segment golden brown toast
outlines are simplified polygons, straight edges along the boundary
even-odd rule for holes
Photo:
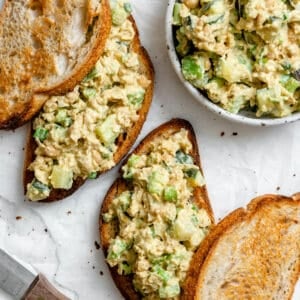
[[[203,175],[195,133],[190,123],[181,119],[173,119],[168,122],[163,124],[147,135],[125,161],[123,165],[125,165],[129,157],[133,154],[139,155],[147,153],[150,151],[149,147],[149,143],[156,139],[162,138],[166,140],[173,134],[177,132],[181,129],[186,129],[188,132],[188,137],[192,145],[192,150],[190,154],[193,158],[195,163],[200,169]],[[128,190],[128,185],[123,178],[118,178],[111,186],[104,199],[101,209],[99,221],[99,229],[102,248],[106,257],[108,253],[108,249],[112,238],[116,236],[118,232],[118,224],[114,222],[108,223],[104,222],[103,218],[103,214],[107,213],[114,198],[126,190]],[[141,295],[135,291],[132,282],[132,275],[124,276],[118,274],[117,267],[109,267],[113,280],[125,299],[141,299]],[[195,188],[193,202],[197,207],[205,209],[208,214],[212,224],[214,224],[214,218],[213,213],[208,196],[207,190],[205,185]]]
[[[111,18],[109,0],[97,1],[85,1],[81,0],[41,1],[17,0],[15,1],[5,1],[0,17],[0,45],[6,45],[0,48],[0,129],[11,129],[21,126],[33,116],[40,109],[46,98],[42,97],[34,101],[33,98],[36,93],[45,93],[55,94],[64,93],[73,89],[75,85],[83,79],[96,62],[103,51],[111,26]]]
[[[232,212],[226,217],[210,232],[193,258],[187,277],[182,298],[187,300],[198,299],[274,299],[278,300],[291,299],[295,284],[300,276],[300,194],[289,197],[274,195],[266,195],[253,199],[248,205],[246,209],[240,208]]]
[[[117,138],[115,143],[118,147],[113,157],[114,163],[117,164],[128,152],[131,147],[134,143],[144,123],[152,101],[154,81],[154,70],[150,59],[145,49],[141,45],[138,30],[132,16],[128,17],[134,27],[135,35],[131,47],[135,53],[137,53],[140,64],[140,68],[139,72],[145,75],[150,80],[150,84],[146,89],[144,100],[142,105],[138,112],[139,118],[129,130]],[[28,170],[29,165],[35,160],[35,151],[37,147],[36,141],[33,137],[32,126],[28,133],[28,137],[25,155],[23,180],[24,186],[24,192],[26,193],[26,185],[31,182],[34,177],[33,171]],[[49,197],[41,201],[42,202],[56,201],[64,198],[75,192],[85,181],[84,179],[78,177],[74,181],[72,187],[69,189],[52,189]],[[107,171],[108,169],[98,173],[97,176]]]

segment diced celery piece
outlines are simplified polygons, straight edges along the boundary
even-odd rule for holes
[[[219,77],[223,78],[227,81],[231,83],[235,82],[239,82],[249,78],[251,72],[252,66],[250,61],[247,56],[242,53],[239,51],[231,51],[228,55],[223,57],[219,59],[216,69],[216,75]]]
[[[113,215],[109,213],[104,213],[103,215],[102,213],[102,217],[105,223],[108,223],[109,222],[113,219]]]
[[[294,78],[292,76],[286,75],[282,75],[281,78],[280,82],[283,87],[288,91],[293,94],[300,86],[300,81],[298,81]]]
[[[129,94],[127,96],[128,99],[131,104],[137,107],[140,107],[142,103],[144,100],[145,95],[145,91],[143,90],[140,91],[135,93]]]
[[[140,160],[140,156],[135,154],[132,154],[128,160],[127,165],[130,167],[134,167],[139,160]]]
[[[201,57],[191,56],[187,56],[182,59],[182,73],[185,79],[189,81],[198,80],[203,78],[204,74],[204,69],[203,60]]]
[[[196,228],[193,223],[191,217],[189,213],[186,209],[181,209],[178,213],[177,219],[175,221],[173,225],[173,234],[176,239],[180,241],[188,241],[194,233],[196,230]]]
[[[264,89],[257,89],[257,94],[258,105],[261,106],[266,106],[270,103],[268,102],[280,102],[280,98],[279,97],[274,90],[275,89],[262,88]]]
[[[66,137],[66,133],[67,129],[61,126],[57,125],[55,125],[55,126],[51,132],[51,135],[52,139],[59,142],[64,141],[65,137]]]
[[[37,127],[35,130],[34,134],[33,135],[34,138],[40,140],[42,142],[48,137],[49,131],[46,129],[42,127]]]
[[[214,0],[216,1],[212,0],[214,1],[208,2],[212,4],[209,8],[208,10],[208,14],[213,15],[219,15],[224,13],[225,12],[225,8],[224,1],[220,0]]]
[[[176,49],[177,53],[181,56],[186,56],[190,49],[192,44],[190,40],[187,38],[185,34],[180,31],[180,29],[179,28],[176,32],[176,38],[178,42],[178,46],[177,44]]]
[[[124,275],[128,275],[132,273],[132,266],[127,264],[127,263],[124,262],[118,265],[118,273]]]
[[[155,273],[162,279],[164,283],[167,283],[171,276],[169,272],[165,270],[159,265],[157,265],[157,264],[153,266],[153,269],[154,273]]]
[[[87,99],[94,97],[96,94],[96,89],[91,87],[86,87],[82,88],[82,95]]]
[[[125,250],[127,249],[128,245],[125,241],[118,237],[117,238],[113,240],[109,247],[108,254],[107,258],[108,262],[112,262],[114,260],[118,259]]]
[[[164,188],[164,186],[168,181],[168,177],[164,176],[164,174],[160,173],[157,172],[157,171],[153,171],[155,172],[152,172],[148,179],[147,188],[148,192],[152,194],[155,194],[160,195],[162,192]]]
[[[97,177],[97,172],[91,172],[88,176],[89,179],[96,179]]]
[[[56,123],[57,123],[65,127],[69,127],[72,123],[72,118],[70,117],[68,117],[67,112],[65,109],[60,109],[57,113],[55,117],[55,119]]]
[[[163,299],[166,298],[171,298],[175,297],[180,294],[180,288],[179,283],[173,285],[161,286],[159,289],[159,297]]]
[[[64,121],[67,116],[67,111],[64,109],[60,109],[57,113],[55,117],[55,121],[58,123],[60,123]]]
[[[181,23],[180,11],[181,9],[182,4],[178,3],[176,3],[174,4],[173,13],[173,20],[172,24],[175,25],[180,25]]]
[[[123,5],[125,11],[130,14],[132,11],[132,7],[130,3],[128,2],[124,3],[124,7]]]
[[[174,186],[168,186],[164,188],[163,195],[164,200],[171,202],[176,202],[177,200],[177,191]]]
[[[123,178],[127,180],[131,180],[133,177],[133,173],[132,168],[128,167],[126,168],[124,168],[123,171]]]
[[[176,162],[183,164],[192,164],[194,163],[193,158],[189,155],[180,150],[179,150],[175,152],[177,153],[175,155],[176,159]]]
[[[124,10],[126,9],[118,7],[112,11],[112,23],[117,26],[118,26],[122,25],[124,21],[125,21],[128,16],[128,13]]]
[[[128,208],[130,204],[131,200],[131,195],[129,191],[127,191],[123,192],[119,197],[118,195],[118,203],[124,212],[125,211],[128,209]]]
[[[95,132],[98,138],[106,145],[110,145],[114,143],[120,132],[119,131],[119,127],[116,120],[116,116],[117,115],[113,114],[108,116],[104,122],[100,125],[96,127]]]
[[[72,170],[63,167],[57,166],[59,165],[54,165],[53,168],[50,178],[50,181],[53,188],[62,189],[69,189],[72,187],[73,179],[73,174]]]

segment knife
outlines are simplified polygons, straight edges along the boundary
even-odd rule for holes
[[[53,287],[47,279],[42,274],[38,274],[32,271],[27,268],[20,262],[0,248],[0,288],[5,291],[16,299],[29,300],[70,300]]]

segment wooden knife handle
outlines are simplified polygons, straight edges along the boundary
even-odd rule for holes
[[[39,274],[36,279],[23,297],[22,300],[71,300],[65,296],[56,289],[46,278],[46,277],[41,274]]]

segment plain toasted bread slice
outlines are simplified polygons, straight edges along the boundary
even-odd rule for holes
[[[192,150],[189,154],[193,157],[195,163],[200,169],[203,175],[203,172],[201,166],[199,152],[194,131],[190,123],[181,119],[173,119],[168,122],[163,124],[154,130],[144,138],[134,151],[129,155],[127,159],[133,154],[139,155],[149,153],[149,143],[157,139],[163,138],[163,139],[167,140],[169,136],[183,129],[188,130],[188,137],[192,145]],[[105,197],[101,208],[99,220],[99,231],[102,248],[106,257],[108,253],[108,249],[112,238],[116,236],[118,232],[118,224],[114,222],[108,223],[104,222],[103,218],[103,214],[107,213],[114,198],[129,188],[128,187],[126,182],[123,178],[118,178],[111,186]],[[133,277],[131,275],[125,276],[119,275],[117,271],[117,267],[109,267],[113,280],[125,299],[141,299],[141,295],[135,291],[132,282]],[[209,216],[212,226],[214,223],[214,218],[206,187],[204,184],[203,186],[195,188],[193,202],[197,207],[205,209]],[[128,161],[126,159],[123,165]]]
[[[276,195],[265,195],[254,199],[248,204],[247,209],[239,208],[228,215],[211,231],[203,242],[201,247],[194,257],[185,283],[183,299],[189,300],[196,299],[204,300],[209,299],[274,299],[278,300],[291,299],[294,288],[300,273],[300,194],[290,198]]]
[[[96,62],[103,51],[111,26],[111,18],[109,0],[87,1],[80,0],[64,1],[39,1],[17,0],[15,1],[5,1],[0,17],[0,69],[0,129],[11,129],[21,126],[33,116],[40,108],[46,98],[42,97],[37,101],[33,101],[34,94],[45,92],[54,94],[63,93],[73,89],[76,84],[83,79]]]
[[[144,100],[142,105],[138,112],[139,118],[129,130],[118,137],[115,143],[118,147],[113,157],[115,165],[126,155],[135,141],[145,121],[152,101],[154,82],[154,68],[146,50],[141,45],[138,30],[132,16],[128,17],[133,26],[135,34],[131,47],[134,52],[138,54],[138,58],[140,63],[140,68],[139,73],[143,74],[150,80],[150,84],[146,89]],[[35,150],[37,146],[36,142],[33,137],[32,125],[28,133],[27,143],[25,152],[24,169],[23,177],[24,189],[26,195],[26,185],[31,182],[34,177],[34,173],[28,169],[29,165],[35,160]],[[47,202],[60,200],[65,198],[75,192],[85,181],[84,179],[77,177],[74,181],[72,187],[69,189],[52,189],[49,197],[40,202]],[[102,172],[98,172],[97,176],[109,170],[107,169]]]

